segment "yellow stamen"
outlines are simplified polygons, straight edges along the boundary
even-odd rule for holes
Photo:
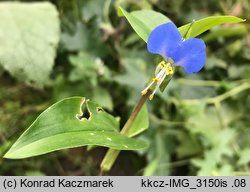
[[[141,91],[141,94],[144,95],[147,93],[148,89],[143,89],[145,90]]]
[[[166,62],[165,61],[161,61],[158,65],[160,65],[160,67],[161,69],[165,67],[166,66]]]
[[[154,96],[154,94],[152,94],[149,96],[149,100],[152,100]]]
[[[165,67],[167,75],[172,75],[173,73],[173,68],[170,66],[166,67]]]
[[[157,83],[160,82],[161,78],[154,77],[153,79],[152,77],[152,81],[157,82]]]
[[[141,94],[144,95],[146,94],[152,85],[155,85],[153,92],[150,94],[149,99],[150,100],[152,100],[156,91],[160,86],[164,80],[167,75],[172,75],[174,72],[174,70],[170,62],[166,63],[165,61],[161,61],[157,66],[156,70],[155,71],[155,76],[147,86],[144,90],[141,91]]]

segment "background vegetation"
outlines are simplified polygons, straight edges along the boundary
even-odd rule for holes
[[[114,1],[108,0],[51,0],[59,12],[60,28],[60,37],[54,65],[49,68],[46,63],[47,52],[38,56],[42,75],[47,66],[50,73],[49,79],[42,76],[40,80],[31,73],[28,79],[22,75],[20,71],[15,73],[4,66],[4,56],[0,52],[0,92],[0,157],[4,154],[20,135],[34,120],[43,110],[60,99],[71,96],[84,96],[98,103],[113,115],[120,117],[122,126],[126,120],[155,67],[157,59],[146,51],[146,45],[134,32],[125,19],[117,16],[116,10],[119,5],[128,10],[152,9],[160,12],[167,16],[178,26],[210,15],[232,15],[247,19],[247,22],[238,24],[227,24],[217,27],[201,36],[205,40],[207,47],[207,60],[205,69],[194,75],[188,75],[179,70],[163,94],[159,93],[153,100],[147,103],[150,116],[150,125],[148,130],[139,136],[151,143],[147,150],[135,152],[123,150],[109,175],[250,175],[250,67],[250,37],[249,26],[250,12],[249,1],[245,0],[202,1],[182,0],[139,0],[118,0]],[[106,148],[97,148],[87,152],[85,147],[54,152],[49,154],[21,160],[12,160],[0,158],[0,175],[97,175],[99,171],[99,165],[105,153]],[[45,38],[52,38],[54,34],[48,34],[49,29],[40,34]],[[16,54],[21,54],[19,47],[12,46],[11,51]],[[16,34],[8,34],[7,38],[13,38]],[[3,29],[0,22],[0,35]],[[27,61],[19,60],[17,62],[24,63]],[[41,46],[38,42],[37,50]],[[40,17],[46,17],[46,13]]]

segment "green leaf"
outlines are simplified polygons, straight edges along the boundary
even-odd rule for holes
[[[246,148],[247,149],[242,149],[244,150],[240,151],[240,157],[237,163],[237,164],[242,166],[243,165],[247,165],[250,161],[250,149]]]
[[[192,38],[197,36],[208,30],[213,27],[221,24],[228,23],[235,23],[242,22],[246,21],[242,19],[237,17],[231,16],[210,16],[212,17],[207,17],[203,19],[196,21],[194,21],[190,23],[183,26],[179,27],[179,30],[183,37],[188,38]]]
[[[0,56],[0,65],[13,76],[22,81],[40,87],[44,85],[48,79],[54,63],[54,59],[56,55],[56,50],[59,40],[59,35],[60,31],[58,13],[54,5],[47,2],[37,3],[2,2],[4,3],[0,3]]]
[[[222,130],[219,130],[213,134],[213,141],[211,149],[205,151],[204,158],[205,159],[193,159],[192,162],[195,166],[199,167],[198,175],[201,176],[211,175],[220,174],[219,172],[220,172],[217,165],[225,163],[223,161],[223,157],[228,157],[232,155],[233,153],[232,149],[230,146],[230,142],[234,137],[235,133],[234,129],[226,128]],[[202,123],[207,122],[204,124],[208,124],[209,120],[205,121]]]
[[[156,27],[161,24],[169,22],[171,20],[162,14],[161,13],[150,10],[132,11],[134,12],[128,13],[127,11],[120,7],[118,11],[118,14],[121,16],[125,16],[128,21],[137,34],[146,42],[151,31]]]
[[[155,158],[155,159],[148,163],[148,164],[143,173],[143,176],[153,176],[156,171],[159,164],[159,162],[157,158]]]
[[[88,42],[87,33],[87,29],[82,23],[78,22],[76,25],[75,33],[72,35],[66,33],[62,33],[61,36],[61,41],[63,45],[64,48],[70,51],[74,51],[81,50],[87,47]]]
[[[97,85],[97,78],[98,74],[97,71],[98,65],[96,61],[95,62],[96,58],[92,55],[82,51],[83,52],[78,52],[78,54],[76,55],[70,55],[69,58],[70,63],[74,66],[74,67],[69,76],[69,80],[73,82],[75,81],[79,81],[85,79],[89,81],[89,82],[93,87]]]
[[[96,87],[94,90],[93,101],[94,101],[99,104],[105,108],[109,110],[112,110],[113,108],[113,104],[112,99],[109,92],[107,91],[109,90],[100,87]]]
[[[144,61],[145,60],[140,59],[130,58],[124,58],[122,61],[124,68],[125,66],[126,72],[125,74],[116,75],[114,78],[115,81],[122,85],[128,86],[134,88],[134,90],[138,91],[140,92],[145,86],[145,82],[147,82],[148,78],[146,74],[146,65]],[[138,80],[139,78],[139,82]]]
[[[119,150],[138,150],[148,147],[146,142],[130,138],[119,133],[119,123],[114,117],[107,113],[100,107],[96,104],[80,97],[73,97],[62,100],[53,105],[43,112],[33,123],[20,137],[3,157],[15,159],[24,158],[38,155],[62,149],[90,145],[103,146]]]
[[[151,31],[159,25],[169,22],[171,22],[171,20],[165,16],[158,12],[153,11],[149,10],[134,11],[130,13],[120,7],[117,13],[121,16],[125,16],[128,21],[137,34],[146,42]],[[183,37],[188,38],[190,38],[195,37],[213,27],[224,23],[230,23],[243,22],[246,20],[232,16],[212,16],[196,21],[194,21],[190,23],[183,26],[179,27],[179,30]]]
[[[202,151],[202,149],[199,142],[197,140],[195,136],[196,135],[192,135],[185,132],[179,132],[177,136],[178,141],[179,145],[177,146],[176,151],[178,158],[180,159],[192,156],[194,156]]]
[[[94,0],[90,0],[92,1],[85,1],[81,11],[82,11],[82,18],[86,21],[88,21],[96,15],[97,15],[101,18],[103,14],[103,9],[105,5],[106,1]]]
[[[149,125],[149,120],[147,107],[145,104],[140,111],[138,115],[135,120],[131,126],[127,135],[130,137],[132,137],[139,134],[147,129]]]
[[[174,144],[173,138],[169,133],[162,131],[157,131],[154,138],[149,150],[148,149],[148,154],[149,158],[148,161],[151,162],[156,160],[157,162],[157,166],[154,166],[154,162],[153,165],[151,164],[148,165],[153,167],[150,168],[146,167],[146,169],[150,169],[151,169],[150,172],[147,170],[147,173],[144,172],[145,175],[146,173],[149,177],[149,174],[154,175],[159,175],[157,176],[165,175],[169,175],[170,171],[168,164],[169,164],[172,151],[174,147],[173,142]]]

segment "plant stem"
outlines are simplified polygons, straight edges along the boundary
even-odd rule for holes
[[[120,133],[126,135],[128,132],[131,126],[141,109],[144,104],[148,98],[149,96],[152,92],[153,91],[148,90],[146,94],[141,96],[140,100],[139,101],[131,114],[129,118],[122,129]]]
[[[146,94],[141,96],[141,97],[133,111],[125,124],[120,132],[122,134],[127,135],[128,132],[131,126],[136,118],[142,107],[148,98],[152,91],[148,90]],[[105,155],[100,166],[100,175],[103,175],[103,173],[108,172],[112,167],[120,152],[120,150],[109,149]]]
[[[243,83],[240,85],[227,92],[218,96],[208,99],[207,102],[208,104],[212,104],[216,102],[221,102],[226,99],[235,95],[245,90],[250,89],[250,84],[245,82],[246,83]]]
[[[239,85],[232,89],[220,95],[210,98],[206,99],[205,102],[207,104],[214,104],[215,102],[219,102],[219,103],[227,99],[228,98],[232,97],[243,91],[248,90],[246,89],[250,89],[250,83],[246,82],[245,82],[240,85]],[[182,100],[182,102],[191,103],[197,103],[201,101],[198,99],[184,99],[186,100]]]

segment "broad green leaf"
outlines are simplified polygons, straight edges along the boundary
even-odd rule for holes
[[[212,17],[207,17],[203,19],[196,21],[194,21],[190,23],[183,26],[179,27],[179,30],[183,37],[188,38],[192,38],[197,36],[210,29],[211,28],[221,24],[228,23],[235,23],[242,22],[246,21],[242,19],[237,17],[231,16],[210,16]]]
[[[0,5],[0,58],[0,65],[13,76],[22,81],[40,87],[47,81],[53,67],[56,50],[59,40],[59,35],[60,31],[58,13],[54,5],[48,2],[36,3],[3,2]]]
[[[127,135],[130,137],[132,137],[139,134],[140,133],[144,131],[148,128],[149,124],[149,120],[147,107],[148,106],[144,105],[138,115],[135,120],[131,126]]]
[[[132,11],[134,12],[128,13],[127,11],[120,7],[118,11],[118,14],[121,16],[125,16],[128,21],[137,34],[146,42],[151,31],[156,27],[161,24],[169,22],[171,20],[162,14],[161,13],[150,10]]]
[[[46,153],[62,149],[90,145],[103,146],[119,150],[139,150],[147,147],[147,143],[144,141],[136,140],[120,134],[119,131],[119,123],[114,117],[107,113],[100,107],[96,104],[80,97],[73,97],[62,100],[53,105],[43,112],[33,123],[20,137],[3,157],[8,158],[16,159],[29,157]]]

